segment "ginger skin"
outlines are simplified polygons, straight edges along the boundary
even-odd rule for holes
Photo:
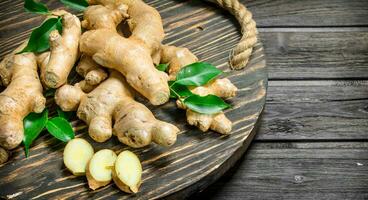
[[[77,116],[89,125],[89,134],[96,142],[103,142],[110,138],[112,134],[116,135],[121,142],[129,146],[137,148],[148,145],[153,141],[158,144],[165,146],[169,146],[175,143],[177,134],[180,130],[173,125],[156,119],[148,108],[134,100],[131,89],[125,81],[124,77],[116,71],[112,71],[109,78],[96,87],[92,92],[85,94],[79,86],[75,86],[65,85],[57,90],[55,97],[56,102],[64,111],[77,110]],[[111,126],[114,119],[115,125]]]
[[[66,83],[69,74],[78,57],[79,52],[78,51],[79,40],[81,35],[81,27],[79,19],[75,16],[65,11],[55,11],[54,14],[57,15],[61,15],[63,19],[62,21],[63,27],[62,35],[61,36],[57,30],[51,31],[49,38],[50,47],[50,51],[40,54],[38,60],[41,70],[41,78],[44,85],[50,88],[57,88]]]
[[[91,4],[100,3],[106,6],[97,5],[88,7],[84,13],[84,19],[82,23],[83,27],[93,29],[84,33],[81,38],[80,45],[80,51],[86,55],[90,56],[97,63],[105,67],[117,70],[125,76],[128,83],[136,90],[144,96],[154,105],[161,105],[168,101],[169,97],[169,88],[167,83],[168,77],[165,73],[158,71],[154,65],[150,54],[160,45],[162,36],[158,37],[153,33],[159,34],[163,33],[162,23],[158,13],[152,15],[157,15],[155,19],[159,18],[160,24],[153,26],[151,22],[139,23],[132,29],[132,35],[128,38],[123,37],[117,32],[116,28],[121,21],[127,16],[126,11],[126,6],[128,6],[129,21],[141,15],[150,15],[156,11],[150,6],[146,14],[140,10],[141,14],[134,11],[137,5],[147,8],[147,5],[138,0],[136,1],[100,1],[90,2]],[[147,39],[143,39],[143,33],[141,36],[140,31],[143,31]],[[158,33],[150,29],[162,29],[162,31],[157,31]]]
[[[0,94],[0,145],[6,149],[12,149],[18,146],[22,141],[24,136],[23,125],[23,120],[29,113],[34,112],[39,113],[44,110],[46,101],[42,93],[43,89],[38,76],[37,69],[36,56],[32,53],[14,54],[23,49],[26,43],[24,43],[11,54],[6,57],[0,64],[0,71],[7,71],[8,77],[2,77],[2,83],[8,87]]]
[[[169,88],[167,83],[168,77],[165,73],[157,70],[154,65],[147,48],[145,48],[145,44],[137,40],[127,39],[121,36],[115,30],[101,29],[88,31],[83,34],[81,39],[80,50],[85,54],[92,57],[94,61],[103,66],[117,70],[125,76],[127,81],[130,85],[144,96],[154,105],[160,105],[168,101],[169,97]]]
[[[182,109],[186,109],[187,121],[190,125],[197,126],[200,130],[204,132],[210,129],[223,134],[230,134],[232,127],[232,122],[221,112],[214,114],[204,114],[198,113],[186,108],[178,99],[177,101],[177,106]],[[169,63],[169,75],[171,80],[175,80],[177,74],[181,68],[185,66],[198,61],[197,57],[186,48],[181,48],[173,46],[162,45],[161,54],[161,63]],[[203,86],[189,88],[192,93],[202,96],[212,94],[222,98],[230,98],[236,95],[237,90],[236,86],[231,83],[229,79],[223,78],[225,79],[216,79],[210,82]]]
[[[8,152],[4,149],[0,147],[0,165],[8,161],[9,157],[9,156]]]
[[[109,8],[120,8],[125,7],[122,5],[128,6],[127,13],[129,17],[127,22],[132,35],[128,38],[142,41],[149,49],[152,56],[160,47],[161,43],[165,36],[161,17],[158,11],[154,8],[148,5],[141,0],[88,0],[89,5],[99,4]]]
[[[94,63],[93,59],[88,56],[84,55],[82,55],[78,64],[76,68],[77,73],[83,77],[84,77],[86,84],[92,85],[96,85],[98,84],[107,78],[108,75],[106,71],[99,65],[95,62]]]

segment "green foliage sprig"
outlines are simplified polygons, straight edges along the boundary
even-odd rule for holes
[[[38,27],[33,30],[29,39],[26,47],[21,51],[17,53],[32,52],[41,53],[50,49],[49,40],[49,36],[52,30],[58,30],[61,35],[62,29],[62,17],[58,16],[53,17],[46,20]],[[32,0],[24,0],[24,9],[28,12],[45,15],[53,15],[45,4]],[[85,10],[89,3],[85,0],[60,0],[64,5],[71,8],[76,10],[81,11]]]
[[[181,69],[178,73],[175,81],[169,81],[170,93],[171,98],[179,99],[185,106],[194,111],[199,113],[206,114],[214,114],[219,112],[225,109],[231,106],[225,102],[219,97],[215,95],[200,96],[192,93],[188,87],[195,87],[202,86],[208,83],[220,75],[223,72],[212,65],[208,63],[202,62],[197,62],[186,66]]]
[[[24,144],[26,157],[30,156],[29,155],[29,148],[32,143],[39,135],[45,128],[50,134],[61,141],[66,142],[74,138],[75,134],[71,125],[67,120],[69,115],[68,113],[62,111],[58,107],[58,116],[49,119],[48,114],[48,109],[44,109],[43,113],[30,113],[28,116],[24,118],[23,122],[24,126],[24,137],[23,142]]]

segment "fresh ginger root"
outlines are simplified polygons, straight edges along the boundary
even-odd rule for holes
[[[122,151],[118,156],[115,162],[114,169],[113,167],[112,173],[112,177],[114,181],[115,184],[123,191],[129,193],[137,193],[141,184],[142,171],[142,167],[139,158],[133,153],[129,151]]]
[[[66,83],[68,76],[78,57],[79,53],[78,49],[79,41],[81,34],[81,27],[79,19],[76,16],[69,13],[61,10],[52,12],[56,15],[61,15],[63,20],[62,19],[63,28],[61,36],[57,30],[52,31],[49,36],[50,50],[49,52],[45,52],[40,54],[38,58],[38,62],[40,66],[41,70],[41,78],[43,82],[47,87],[52,88],[57,88]]]
[[[96,85],[98,84],[107,78],[108,75],[106,71],[99,65],[95,62],[94,63],[93,59],[88,56],[84,55],[82,55],[78,64],[76,68],[77,73],[83,77],[84,77],[86,84],[91,85]]]
[[[8,152],[4,149],[0,147],[0,165],[8,161],[9,157],[9,156]]]
[[[129,39],[139,40],[147,46],[150,51],[151,55],[155,53],[155,51],[159,50],[161,43],[165,36],[161,17],[158,11],[154,8],[148,5],[141,0],[87,0],[90,5],[98,4],[103,5],[108,8],[118,8],[118,10],[122,10],[128,14],[124,17],[129,16],[127,21],[129,28],[131,32]]]
[[[200,130],[204,132],[210,129],[223,134],[230,134],[232,127],[232,122],[221,112],[214,114],[204,114],[198,113],[186,108],[178,99],[177,104],[179,108],[186,109],[187,120],[190,125],[197,126]],[[197,57],[186,48],[180,48],[174,46],[162,45],[161,54],[161,63],[169,63],[169,75],[171,80],[175,80],[177,74],[180,70],[183,67],[198,61]],[[237,91],[236,86],[231,83],[229,79],[223,78],[225,79],[216,79],[210,82],[203,86],[195,87],[190,87],[191,92],[198,95],[205,96],[211,94],[215,95],[222,98],[230,98],[235,96]]]
[[[110,138],[114,133],[122,143],[135,148],[142,147],[148,145],[153,141],[160,145],[169,146],[175,143],[179,129],[173,125],[156,119],[148,108],[141,104],[135,101],[131,89],[125,81],[123,76],[116,71],[112,71],[109,78],[104,81],[91,92],[87,94],[82,91],[79,86],[65,85],[57,90],[55,96],[56,103],[65,111],[77,110],[78,117],[89,125],[89,134],[96,142],[103,142]],[[112,122],[113,118],[115,122],[113,129]]]
[[[44,110],[46,101],[42,93],[43,89],[38,76],[37,69],[36,56],[32,53],[15,54],[24,48],[26,43],[25,43],[19,47],[12,53],[5,58],[0,64],[0,75],[2,84],[7,87],[0,95],[0,145],[6,149],[12,149],[18,146],[22,142],[24,135],[23,124],[23,120],[29,113],[34,112],[39,113]]]
[[[88,181],[89,187],[93,190],[95,190],[108,184],[112,181],[112,171],[114,167],[117,156],[114,151],[108,149],[104,149],[95,153],[89,162],[86,171],[86,176]]]
[[[102,66],[117,70],[124,75],[128,83],[136,90],[144,96],[154,105],[160,105],[168,101],[170,92],[167,82],[168,78],[167,74],[156,69],[150,54],[160,45],[162,36],[154,35],[155,31],[152,29],[159,30],[156,34],[163,32],[161,19],[158,13],[152,14],[157,11],[152,8],[144,12],[140,9],[135,11],[137,4],[147,9],[147,5],[139,0],[135,1],[98,1],[89,3],[100,3],[106,6],[97,5],[88,7],[84,13],[84,19],[82,22],[83,27],[93,29],[84,33],[81,38],[80,45],[80,51],[86,55],[91,56],[93,60]],[[145,22],[135,24],[136,26],[132,27],[132,36],[126,38],[120,35],[116,29],[117,25],[125,18],[126,6],[128,6],[128,12],[130,20],[137,19],[140,15],[144,15],[141,18],[146,20],[146,16],[155,15],[155,20],[151,19]],[[159,17],[159,23],[153,26],[153,23],[157,21]]]
[[[72,172],[73,174],[77,176],[84,175],[86,172],[86,170],[88,163],[92,157],[94,153],[93,147],[85,140],[80,138],[75,138],[77,139],[70,140],[65,147],[63,154],[63,159],[64,163],[68,170]]]

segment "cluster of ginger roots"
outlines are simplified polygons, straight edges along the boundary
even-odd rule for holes
[[[25,47],[26,42],[4,58],[0,65],[0,85],[7,87],[0,95],[0,163],[6,161],[7,156],[5,149],[9,150],[18,146],[23,141],[23,119],[31,112],[39,113],[43,111],[46,101],[43,95],[43,88],[56,88],[55,99],[56,103],[64,111],[76,111],[78,117],[88,125],[89,136],[98,142],[103,142],[109,139],[112,135],[116,135],[120,142],[135,148],[146,146],[152,141],[160,145],[169,146],[175,143],[179,130],[175,125],[158,120],[146,106],[136,101],[135,97],[138,93],[148,99],[152,105],[162,105],[168,101],[170,93],[168,81],[175,80],[176,75],[182,67],[198,61],[197,57],[187,49],[162,44],[165,35],[160,15],[155,9],[140,0],[88,0],[89,6],[84,12],[82,22],[74,15],[62,10],[54,11],[55,15],[62,17],[63,29],[61,34],[56,30],[50,33],[50,50],[41,54],[31,53],[16,54]],[[230,134],[232,123],[222,112],[210,115],[197,113],[186,108],[178,102],[179,107],[186,110],[188,124],[199,127],[203,131],[210,129],[223,134]],[[213,94],[223,98],[229,98],[235,96],[237,89],[228,79],[216,79],[204,86],[191,88],[192,92],[199,95]],[[85,79],[74,85],[67,85],[67,77],[77,61],[76,71]],[[160,63],[169,63],[168,74],[157,70],[154,66]]]

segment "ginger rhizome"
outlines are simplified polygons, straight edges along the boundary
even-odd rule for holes
[[[9,157],[9,153],[4,148],[0,147],[0,165],[8,161]]]
[[[49,52],[45,52],[39,55],[38,62],[40,66],[41,70],[41,78],[43,82],[47,87],[52,88],[57,88],[66,83],[68,76],[78,57],[79,53],[78,47],[81,34],[81,27],[79,19],[76,16],[62,10],[53,12],[53,14],[62,16],[62,22],[63,28],[61,36],[57,30],[52,31],[49,36],[50,50]]]
[[[87,85],[96,85],[100,83],[108,77],[108,73],[99,65],[95,62],[89,56],[83,55],[82,55],[78,64],[76,68],[76,72],[83,77]]]
[[[168,101],[169,98],[168,75],[156,69],[153,63],[151,56],[159,47],[164,36],[162,25],[161,18],[156,10],[139,0],[133,1],[102,1],[90,1],[91,4],[100,3],[106,6],[96,5],[88,7],[84,13],[84,19],[82,23],[85,28],[93,29],[82,34],[80,45],[80,51],[86,55],[90,56],[95,62],[105,67],[117,70],[124,75],[127,81],[131,86],[145,97],[154,105],[160,105]],[[116,28],[127,15],[129,16],[128,23],[131,31],[131,35],[128,39],[119,34]]]
[[[190,125],[197,126],[200,130],[204,132],[210,129],[223,134],[230,134],[232,127],[232,122],[221,112],[214,114],[204,114],[196,112],[186,108],[184,104],[179,100],[177,100],[178,107],[182,109],[186,109],[187,121]],[[175,46],[162,45],[161,54],[161,63],[169,63],[169,70],[168,70],[171,80],[175,80],[177,74],[180,70],[183,67],[198,61],[198,58],[186,48],[175,47]],[[189,88],[192,93],[197,95],[204,96],[211,94],[225,99],[233,97],[236,95],[237,90],[236,86],[231,83],[229,79],[223,78],[225,79],[215,79],[203,86]]]
[[[24,43],[12,53],[6,56],[0,64],[0,72],[1,84],[7,88],[4,91],[0,93],[0,145],[6,149],[12,149],[18,146],[22,142],[24,135],[23,120],[29,113],[33,112],[40,113],[44,110],[46,101],[42,94],[43,89],[37,72],[36,56],[32,53],[15,54],[24,48],[26,43]]]
[[[113,134],[117,136],[120,142],[132,147],[142,147],[150,144],[152,141],[160,145],[169,146],[175,143],[179,129],[173,125],[156,119],[150,110],[142,104],[135,101],[132,90],[126,82],[123,76],[118,71],[112,71],[109,77],[89,93],[85,93],[78,84],[73,86],[69,85],[65,85],[57,90],[55,97],[56,103],[65,111],[77,110],[77,116],[82,120],[86,122],[89,127],[88,131],[90,136],[97,142],[103,142],[109,139]],[[116,122],[113,127],[112,121]]]

